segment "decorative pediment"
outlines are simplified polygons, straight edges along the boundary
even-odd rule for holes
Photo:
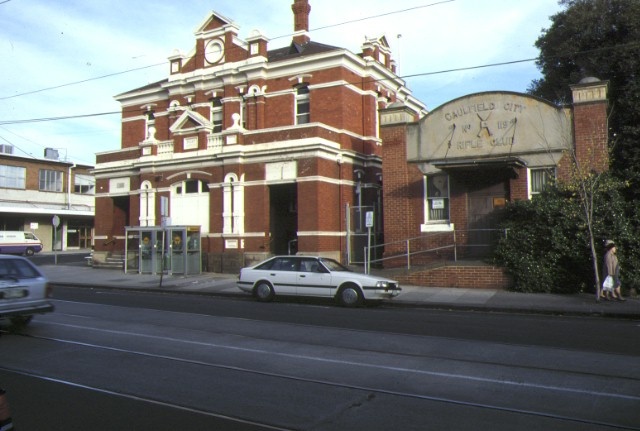
[[[372,37],[366,37],[365,41],[364,46],[377,46],[382,47],[387,49],[391,48],[387,40],[386,36],[382,35],[384,36]]]
[[[180,116],[170,127],[170,132],[176,134],[204,130],[211,132],[213,129],[212,123],[204,117],[196,112],[189,110],[183,112]]]
[[[213,32],[224,32],[227,28],[232,27],[237,29],[236,24],[231,20],[216,12],[212,12],[203,22],[197,29],[195,33],[196,35],[200,35]]]
[[[379,37],[377,40],[380,45],[386,47],[386,48],[390,48],[390,46],[387,40],[386,36],[381,36],[383,37]]]

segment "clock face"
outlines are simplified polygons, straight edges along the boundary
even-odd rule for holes
[[[207,42],[205,46],[205,58],[208,63],[213,64],[218,62],[223,58],[224,48],[222,43],[219,39],[215,39]]]

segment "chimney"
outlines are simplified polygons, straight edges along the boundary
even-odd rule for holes
[[[293,41],[300,45],[304,45],[310,41],[309,33],[309,16],[311,8],[307,0],[294,0],[294,4],[292,6],[292,10],[294,14],[294,30]]]

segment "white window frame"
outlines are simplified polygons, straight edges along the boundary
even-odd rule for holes
[[[295,106],[295,124],[297,125],[310,123],[310,91],[308,85],[301,85],[296,87]],[[306,112],[300,112],[300,107],[306,107]]]
[[[9,188],[20,189],[24,190],[26,186],[26,168],[24,167],[8,165],[0,165],[0,188]]]
[[[540,173],[544,174],[545,172],[549,173],[551,178],[555,180],[557,177],[557,170],[555,166],[545,166],[543,167],[536,167],[527,169],[527,183],[528,195],[529,199],[536,195],[540,194],[543,190],[534,190],[534,176],[536,173]],[[543,186],[547,184],[549,180],[545,178],[542,182]]]
[[[40,169],[39,172],[39,191],[59,192],[63,192],[63,172],[54,170]]]
[[[79,194],[95,195],[95,179],[92,175],[86,174],[74,174],[74,193]]]
[[[223,129],[223,106],[221,98],[214,98],[211,100],[210,121],[213,127],[212,133],[221,133]]]
[[[423,179],[424,195],[424,223],[421,227],[421,232],[432,232],[449,231],[453,230],[453,224],[450,223],[450,179],[448,174],[443,173],[424,175]],[[439,205],[443,205],[444,218],[433,218],[432,213],[433,206],[437,200]],[[446,180],[444,184],[436,187],[430,183],[435,178],[443,178]],[[442,189],[440,196],[436,196],[431,193],[434,189],[437,190]]]

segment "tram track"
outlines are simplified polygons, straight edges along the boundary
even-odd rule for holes
[[[14,336],[49,342],[71,345],[82,348],[106,351],[160,361],[168,361],[172,363],[169,367],[188,365],[228,371],[245,375],[256,375],[310,385],[321,385],[326,387],[343,389],[381,396],[404,398],[505,412],[521,415],[551,419],[564,422],[603,427],[603,429],[619,429],[638,430],[639,428],[609,421],[595,421],[576,416],[557,414],[540,410],[517,408],[483,402],[476,402],[453,397],[446,397],[408,391],[393,390],[379,386],[348,383],[324,378],[314,378],[299,376],[288,373],[276,372],[194,359],[188,357],[160,354],[146,351],[115,347],[104,344],[86,342],[58,337],[37,335],[26,333],[18,333]],[[152,339],[181,344],[194,348],[199,347],[222,349],[259,355],[273,355],[291,360],[318,361],[335,366],[364,367],[396,373],[416,373],[432,377],[472,381],[478,384],[493,384],[547,391],[554,391],[640,403],[640,397],[612,392],[583,390],[558,386],[540,385],[519,381],[499,380],[470,375],[424,370],[414,370],[406,368],[357,362],[278,352],[262,349],[253,349],[216,343],[207,343],[119,330],[110,330],[90,326],[92,317],[59,313],[63,317],[83,319],[82,326],[48,321],[47,325],[63,327],[69,329],[99,332],[115,336]],[[9,367],[0,366],[2,370],[20,373],[26,373],[35,377],[47,379],[63,384],[85,386],[81,383]],[[488,365],[515,368],[522,368],[508,363],[486,362],[479,364],[464,359],[470,365]],[[90,389],[109,391],[127,397],[147,398],[134,394],[87,386]],[[386,351],[375,349],[359,349],[358,354],[389,354]],[[544,372],[558,372],[558,369],[528,367],[533,370]],[[440,355],[428,359],[449,360],[461,360]],[[587,376],[602,377],[599,373],[581,373]],[[270,343],[278,340],[263,338],[259,341]],[[149,398],[150,402],[166,402]],[[227,336],[237,336],[237,334],[223,334]],[[423,355],[416,359],[426,359]],[[163,329],[162,325],[157,325],[159,329]]]
[[[254,354],[278,356],[287,359],[298,359],[328,363],[340,366],[345,365],[387,370],[395,372],[402,372],[473,381],[480,383],[494,383],[507,386],[525,387],[571,393],[579,393],[588,395],[628,400],[640,403],[640,396],[622,394],[615,392],[591,391],[575,388],[537,384],[520,381],[501,379],[492,379],[468,374],[452,373],[445,373],[436,371],[412,369],[401,367],[371,364],[306,355],[292,354],[261,349],[253,349],[216,343],[187,341],[179,339],[122,331],[105,330],[100,328],[56,323],[49,324],[131,337],[142,337],[184,344],[188,347],[204,347],[237,351]],[[156,354],[140,351],[58,338],[35,336],[23,333],[18,335],[45,340],[76,345],[89,348],[101,349],[196,365],[211,367],[281,378],[321,384],[329,384],[325,381],[313,379],[303,379],[280,373],[271,373],[253,369],[238,367],[217,363],[193,360],[186,358]],[[623,378],[628,381],[640,382],[638,378],[607,373],[582,372],[548,367],[525,367],[504,362],[488,361],[475,361],[448,356],[404,354],[395,352],[396,356],[410,356],[416,359],[463,362],[474,366],[484,365],[502,367],[524,371],[563,373],[588,377],[615,379]],[[359,348],[357,353],[382,354],[390,354],[381,350]],[[374,390],[373,388],[348,385],[333,384],[337,386],[351,389]],[[261,338],[260,341],[277,342],[277,338]],[[403,394],[401,395],[423,399],[421,395]],[[328,347],[325,345],[315,344],[316,347]],[[228,333],[224,335],[239,336]],[[305,345],[312,345],[306,341]],[[244,334],[240,337],[246,338]]]

